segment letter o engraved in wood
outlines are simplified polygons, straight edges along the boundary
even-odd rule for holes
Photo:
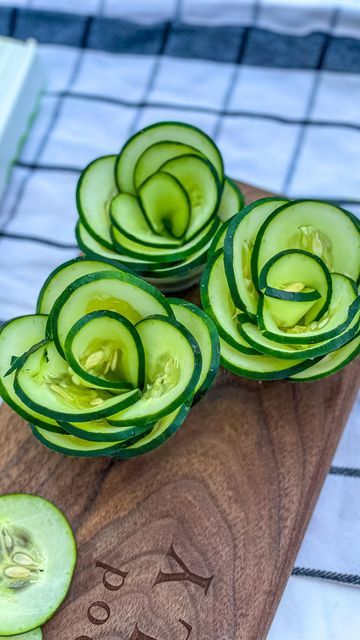
[[[89,620],[92,624],[97,625],[101,625],[106,623],[109,619],[111,614],[109,606],[104,602],[100,601],[95,601],[97,602],[92,603],[89,608],[87,614]],[[96,617],[91,613],[93,608],[98,608],[104,611],[106,615],[106,618],[102,617],[103,618]]]
[[[97,561],[95,566],[105,569],[103,576],[103,583],[106,589],[113,591],[117,591],[121,589],[124,585],[128,572],[124,572],[105,563]],[[112,574],[115,576],[121,576],[121,584],[115,584],[107,578]]]

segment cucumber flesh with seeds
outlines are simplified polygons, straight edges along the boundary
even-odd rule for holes
[[[359,335],[347,344],[339,349],[330,353],[305,371],[290,375],[289,379],[293,381],[309,381],[319,379],[333,374],[340,370],[359,355],[360,351],[360,335]]]
[[[299,315],[294,324],[306,313],[305,322],[309,323],[320,318],[327,311],[332,295],[332,281],[330,273],[325,263],[317,256],[303,250],[286,250],[273,257],[262,269],[259,279],[259,289],[264,291],[268,299],[272,297],[281,302],[275,302],[281,310],[281,303],[284,302],[284,308],[283,319],[287,322],[286,326],[291,326],[291,309],[297,310],[299,304],[309,304],[309,308]]]
[[[111,155],[98,158],[89,164],[81,174],[77,187],[76,198],[79,215],[82,223],[90,235],[101,245],[112,251],[112,242],[109,229],[109,211],[111,200],[118,192],[115,181],[114,172],[116,156]]]
[[[199,401],[210,387],[214,381],[220,364],[220,344],[217,330],[215,325],[210,317],[195,305],[189,302],[174,298],[170,298],[169,302],[177,320],[187,328],[194,337],[198,344],[202,355],[202,367],[199,379],[195,389],[194,403]]]
[[[219,218],[224,223],[244,208],[244,197],[240,189],[235,182],[228,177],[225,177],[223,190],[218,213]]]
[[[182,239],[188,228],[192,209],[187,191],[183,188],[182,183],[172,174],[161,170],[148,178],[141,186],[139,190],[139,200],[148,224],[153,233],[162,236],[166,239],[169,235],[173,238],[178,239]]]
[[[109,422],[114,425],[146,424],[157,420],[171,412],[187,401],[193,396],[194,390],[201,374],[202,362],[201,351],[192,334],[181,324],[174,319],[163,316],[153,316],[143,320],[136,325],[141,340],[143,344],[145,356],[145,384],[143,396],[131,407],[108,418]]]
[[[300,322],[302,318],[306,318],[308,314],[312,312],[314,305],[314,301],[290,301],[277,298],[265,294],[263,300],[264,305],[268,309],[271,316],[277,325],[285,329],[291,328],[295,326]]]
[[[75,373],[83,380],[96,387],[121,391],[137,388],[142,388],[144,377],[144,353],[141,341],[136,329],[130,321],[122,315],[112,311],[95,311],[84,316],[77,321],[70,330],[65,341],[64,349],[67,361]]]
[[[257,281],[251,279],[251,266],[252,252],[256,237],[264,221],[276,210],[288,200],[280,198],[263,198],[244,208],[240,213],[233,217],[227,230],[224,242],[224,258],[226,275],[233,300],[236,307],[246,312],[251,316],[257,316],[258,295],[256,288]]]
[[[135,194],[134,171],[137,163],[141,155],[150,147],[156,143],[161,142],[180,142],[183,144],[191,146],[208,158],[213,165],[221,183],[223,180],[223,163],[221,155],[214,142],[201,130],[191,125],[177,122],[162,122],[147,127],[143,129],[130,138],[121,151],[117,159],[115,171],[117,183],[120,191],[128,193]]]
[[[146,453],[160,446],[173,435],[180,428],[187,416],[191,407],[191,403],[188,403],[181,406],[173,412],[157,421],[156,423],[149,433],[129,446],[123,446],[116,452],[115,456],[121,458],[129,458]]]
[[[186,230],[185,240],[189,241],[197,234],[208,225],[209,221],[215,216],[219,205],[221,194],[221,185],[213,165],[204,157],[189,154],[168,161],[161,166],[161,171],[168,173],[177,179],[181,184],[187,193],[191,207],[191,214],[190,221]]]
[[[176,157],[188,154],[203,155],[193,147],[179,142],[162,141],[149,146],[139,158],[135,166],[134,173],[134,181],[136,190],[138,191],[141,185],[163,165],[167,161]]]
[[[65,340],[72,326],[81,318],[88,313],[99,310],[113,310],[123,315],[134,324],[143,318],[154,314],[161,313],[171,316],[172,312],[164,296],[152,286],[136,276],[132,274],[120,271],[112,270],[87,275],[79,278],[66,288],[57,300],[49,317],[49,330],[61,355],[63,352]]]
[[[37,628],[50,619],[66,597],[76,564],[76,544],[68,521],[55,505],[40,497],[27,494],[12,494],[0,496],[0,534],[1,556],[0,560],[2,579],[0,589],[0,634],[8,636],[27,633],[34,630],[28,640],[34,640],[41,637],[41,633]]]
[[[357,223],[353,215],[336,206],[329,203],[307,200],[288,203],[275,211],[265,220],[257,236],[252,257],[252,269],[254,282],[257,282],[258,274],[266,263],[276,254],[286,249],[301,248],[321,257],[331,272],[338,272],[348,276],[357,282],[360,274],[360,235]]]
[[[211,255],[202,277],[200,287],[200,293],[203,308],[214,321],[220,336],[231,346],[245,354],[252,355],[256,355],[257,352],[244,339],[240,334],[237,328],[237,311],[234,305],[233,300],[228,289],[224,267],[223,252],[220,248],[216,253]]]
[[[45,336],[47,316],[41,315],[27,315],[15,319],[2,326],[0,333],[0,394],[6,403],[23,418],[28,421],[32,421],[37,425],[53,431],[59,431],[59,427],[54,419],[48,418],[40,414],[23,403],[14,390],[15,371],[6,376],[11,363],[11,359],[14,354],[21,355],[28,352],[35,344],[41,343]]]
[[[16,393],[27,406],[42,415],[58,420],[79,422],[106,417],[129,406],[137,401],[140,396],[138,388],[115,396],[105,389],[93,389],[74,382],[73,376],[66,361],[59,355],[53,342],[48,342],[30,354],[22,366],[15,374],[14,387]]]
[[[275,319],[271,314],[271,310],[268,306],[264,297],[259,300],[258,316],[259,329],[263,332],[265,336],[277,342],[281,342],[289,344],[309,344],[319,342],[330,339],[337,336],[347,328],[359,310],[360,306],[360,300],[355,283],[347,277],[341,274],[332,274],[332,296],[327,313],[321,317],[319,321],[315,321],[308,324],[300,324],[289,328],[278,326]]]
[[[133,196],[129,194],[120,194],[113,199],[111,206],[110,215],[112,222],[119,231],[128,238],[133,241],[148,246],[163,248],[168,248],[179,247],[180,241],[167,235],[160,236],[152,231],[146,219],[143,211],[137,199]]]

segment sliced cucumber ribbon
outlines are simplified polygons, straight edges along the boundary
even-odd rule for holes
[[[201,296],[203,307],[214,320],[221,338],[221,359],[224,366],[240,375],[258,379],[289,378],[293,380],[309,380],[328,375],[338,370],[357,355],[360,326],[360,298],[357,284],[360,273],[360,240],[359,225],[351,214],[338,207],[324,202],[302,201],[289,202],[279,198],[264,198],[248,206],[222,226],[214,238],[206,268],[201,280]]]
[[[118,262],[83,257],[72,260],[55,269],[42,287],[38,301],[38,314],[15,319],[1,328],[0,335],[0,391],[3,398],[32,425],[33,434],[49,448],[66,454],[82,456],[115,455],[119,457],[129,457],[151,450],[169,438],[183,422],[192,404],[202,396],[214,380],[219,364],[219,347],[216,329],[206,314],[193,305],[176,300],[169,301],[152,285],[120,267]]]
[[[100,157],[89,164],[82,173],[77,186],[77,204],[79,219],[76,229],[76,236],[80,247],[87,256],[115,259],[138,272],[165,291],[171,291],[188,286],[198,279],[206,261],[207,249],[221,223],[229,219],[244,207],[243,195],[236,184],[224,175],[222,157],[215,144],[203,131],[187,124],[174,122],[162,122],[144,129],[130,138],[118,155]],[[186,269],[175,270],[164,278],[162,272],[163,262],[170,268],[186,265]]]

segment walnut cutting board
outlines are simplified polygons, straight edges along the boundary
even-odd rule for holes
[[[251,382],[221,370],[211,391],[193,410],[178,434],[160,449],[138,459],[120,463],[105,457],[97,460],[70,458],[48,451],[34,439],[25,424],[6,407],[0,410],[1,492],[34,492],[52,500],[65,511],[75,530],[79,549],[78,566],[69,596],[60,611],[44,628],[44,640],[261,640],[265,639],[357,390],[360,368],[359,360],[328,380],[313,383]],[[245,187],[248,202],[265,194],[261,190]]]

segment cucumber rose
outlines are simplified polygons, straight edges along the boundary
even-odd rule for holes
[[[281,198],[264,198],[248,206],[223,225],[214,239],[201,283],[201,296],[203,307],[214,320],[221,339],[221,360],[223,365],[231,371],[250,378],[263,379],[289,378],[293,380],[311,380],[329,375],[343,367],[360,352],[360,298],[358,288],[360,272],[360,239],[359,222],[352,214],[334,205],[324,202],[307,200],[291,202]]]
[[[222,157],[214,142],[202,131],[190,125],[174,122],[163,122],[145,128],[129,139],[118,156],[110,155],[96,159],[85,168],[79,180],[77,191],[77,204],[79,216],[76,232],[78,243],[85,255],[111,258],[129,266],[165,291],[181,290],[197,281],[204,266],[208,249],[220,224],[242,209],[244,203],[241,191],[230,179],[224,176]]]
[[[212,321],[193,305],[176,300],[169,301],[152,285],[109,261],[81,257],[63,264],[50,275],[40,292],[36,314],[17,318],[6,324],[0,332],[0,392],[5,401],[32,425],[34,435],[50,448],[70,455],[85,456],[109,455],[128,457],[151,450],[163,442],[180,427],[193,403],[198,400],[214,380],[219,364],[219,339]]]

